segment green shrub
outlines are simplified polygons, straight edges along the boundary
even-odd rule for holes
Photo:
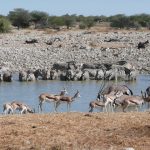
[[[86,27],[87,26],[83,23],[82,22],[79,26],[79,29],[85,29]]]
[[[8,17],[14,27],[15,26],[19,28],[17,29],[20,29],[20,27],[25,28],[29,27],[31,18],[30,13],[29,14],[28,10],[25,10],[21,8],[16,8],[18,9],[14,9],[14,10],[9,12]]]
[[[10,25],[11,25],[9,21],[8,20],[4,18],[0,18],[0,33],[6,33],[10,31]]]
[[[48,23],[48,20],[49,16],[46,12],[38,11],[33,11],[29,14],[31,15],[31,20],[30,21],[34,22],[35,26],[35,28],[42,28],[47,27]]]

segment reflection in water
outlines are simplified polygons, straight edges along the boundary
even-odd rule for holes
[[[71,107],[71,111],[76,111],[85,112],[89,111],[89,102],[96,99],[97,94],[103,82],[101,81],[87,81],[83,82],[77,81],[70,82],[60,81],[44,81],[28,82],[24,82],[14,81],[11,83],[3,83],[5,82],[0,83],[0,114],[2,111],[2,107],[3,103],[8,102],[12,102],[10,101],[16,100],[24,102],[30,105],[36,109],[37,112],[38,108],[38,96],[43,92],[56,94],[60,93],[60,89],[61,91],[63,87],[66,87],[69,95],[73,96],[76,91],[79,90],[80,92],[81,97],[77,99],[72,103]],[[150,76],[146,75],[140,75],[135,82],[119,82],[116,84],[124,84],[126,85],[133,91],[134,95],[141,95],[141,90],[145,91],[145,90],[149,85],[150,87]],[[54,112],[53,103],[49,104],[50,103],[45,103],[44,102],[43,107],[44,112]],[[59,106],[58,111],[62,112],[67,111],[67,107],[66,104],[63,104]],[[108,85],[112,82],[107,82]],[[98,111],[100,110],[96,110],[94,111]],[[145,108],[147,107],[146,105]]]

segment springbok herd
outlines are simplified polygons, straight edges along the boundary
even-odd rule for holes
[[[105,85],[102,85],[102,86],[98,93],[96,100],[90,102],[89,105],[89,112],[94,112],[92,111],[96,108],[102,108],[104,112],[105,111],[107,112],[108,105],[110,109],[111,108],[112,113],[117,107],[121,107],[124,113],[128,107],[129,106],[135,106],[137,109],[138,111],[138,106],[142,106],[144,103],[148,103],[149,106],[150,100],[150,87],[147,87],[146,91],[141,91],[141,96],[133,95],[133,93],[131,89],[124,85],[110,85],[105,88],[104,89]],[[70,111],[71,103],[76,100],[75,99],[80,97],[80,94],[78,90],[77,91],[74,95],[75,96],[69,96],[65,95],[68,94],[66,89],[65,88],[57,95],[53,94],[45,93],[40,94],[39,99],[39,104],[38,108],[39,112],[42,112],[43,111],[42,106],[44,102],[53,102],[55,111],[57,112],[57,110],[58,106],[62,103],[66,103],[67,105],[67,111]],[[18,110],[20,114],[33,113],[35,113],[35,110],[30,108],[31,107],[21,102],[15,101],[12,102],[3,104],[3,114],[13,114]]]

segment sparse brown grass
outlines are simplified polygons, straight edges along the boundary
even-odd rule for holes
[[[150,114],[147,112],[137,112],[135,113],[131,112],[129,113],[94,113],[90,114],[80,113],[58,113],[44,114],[22,115],[18,115],[0,116],[0,149],[14,149],[16,150],[21,149],[25,150],[29,149],[64,150],[83,150],[81,149],[90,150],[109,150],[107,149],[116,150],[121,150],[126,147],[132,147],[138,150],[142,149],[147,150],[150,146]]]
[[[94,48],[109,48],[113,49],[122,48],[129,48],[129,45],[119,42],[112,42],[108,43],[110,42],[105,42],[101,44],[97,44],[92,42],[88,45]]]
[[[108,26],[104,27],[103,25],[103,27],[95,26],[90,29],[90,30],[94,32],[107,32],[105,33],[112,31],[114,31],[114,29]]]
[[[38,29],[41,31],[43,30],[44,32],[44,34],[55,34],[59,32],[59,31],[53,29],[49,29],[47,28],[45,29],[40,29],[42,30]]]

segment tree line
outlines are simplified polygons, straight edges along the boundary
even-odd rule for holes
[[[138,28],[144,27],[150,29],[150,15],[148,14],[141,14],[129,16],[127,16],[123,14],[118,14],[113,16],[109,16],[109,17],[101,15],[102,16],[87,16],[72,14],[74,15],[68,15],[68,14],[60,16],[50,16],[47,12],[39,11],[34,11],[28,12],[30,11],[21,8],[17,8],[9,12],[7,16],[0,15],[0,33],[9,32],[11,28],[11,25],[17,27],[18,29],[23,28],[27,28],[32,25],[35,29],[40,28],[51,28],[59,30],[61,27],[66,26],[67,30],[71,27],[77,26],[81,29],[90,28],[96,24],[103,22],[109,22],[111,27],[120,28],[127,28],[125,29],[131,28],[140,29]]]

